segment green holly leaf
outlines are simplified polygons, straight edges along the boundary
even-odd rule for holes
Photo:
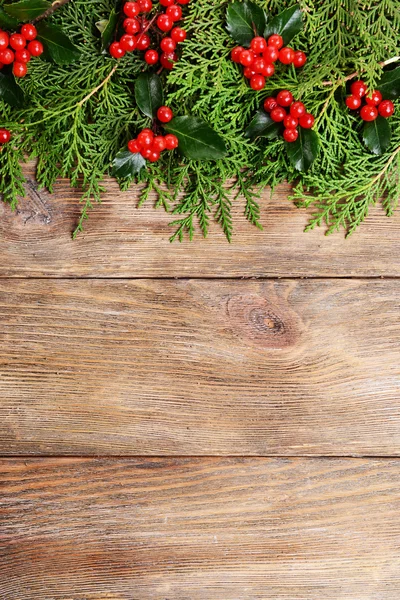
[[[17,84],[14,77],[10,74],[6,75],[0,72],[0,100],[13,107],[17,108],[21,108],[24,103],[24,94],[21,88]]]
[[[272,120],[269,114],[262,110],[258,110],[255,115],[245,132],[245,137],[253,140],[257,137],[265,137],[270,140],[275,138],[278,136],[281,129],[281,124],[276,122]]]
[[[58,25],[50,25],[41,21],[37,26],[38,34],[37,39],[43,43],[44,48],[44,52],[42,56],[44,59],[55,63],[59,65],[67,65],[77,60],[81,54],[79,50],[71,41]]]
[[[285,142],[285,146],[290,163],[293,168],[299,171],[307,171],[318,156],[320,150],[319,137],[313,130],[299,127],[299,136],[295,142]]]
[[[112,175],[120,179],[128,178],[132,178],[140,172],[142,168],[146,167],[146,160],[142,157],[140,153],[133,153],[128,150],[122,149],[116,156],[113,162],[112,167]]]
[[[223,158],[226,154],[226,147],[223,139],[205,122],[200,118],[189,116],[175,117],[171,122],[163,127],[170,133],[174,134],[179,139],[179,149],[181,153],[189,159],[202,160],[215,160]]]
[[[151,118],[155,117],[158,109],[163,105],[163,90],[161,80],[159,76],[155,74],[143,73],[137,78],[135,85],[135,94],[136,102],[140,110],[147,116]]]
[[[378,84],[377,89],[382,93],[383,99],[397,99],[400,95],[400,67],[398,67],[390,71],[385,72],[380,80]]]
[[[296,5],[288,8],[273,18],[266,26],[264,33],[264,37],[267,38],[273,34],[280,34],[282,37],[286,46],[291,40],[294,37],[301,31],[303,26],[302,13],[298,6]]]
[[[365,123],[363,130],[363,140],[368,149],[376,155],[382,155],[389,146],[391,138],[391,129],[387,119],[379,116],[374,121]]]
[[[5,12],[3,7],[0,6],[0,27],[7,30],[16,30],[18,27],[19,23],[18,19],[16,19],[12,17]]]
[[[227,29],[232,38],[239,44],[245,46],[249,46],[252,39],[257,35],[262,35],[265,27],[266,20],[264,11],[257,5],[250,1],[243,2],[234,2],[228,6],[227,13]]]
[[[10,4],[2,5],[7,14],[21,22],[25,22],[33,20],[45,13],[52,5],[52,3],[46,0],[23,0]]]
[[[102,51],[105,51],[109,46],[112,40],[118,23],[119,17],[119,12],[118,14],[114,8],[110,14],[109,18],[98,22],[96,24],[97,29],[101,32]]]

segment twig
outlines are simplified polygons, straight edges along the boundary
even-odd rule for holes
[[[389,59],[385,61],[380,62],[378,66],[384,67],[390,64],[400,61],[400,56],[396,56]],[[346,82],[358,76],[359,76],[359,72],[354,72],[347,76],[342,80],[340,81]],[[321,83],[324,86],[336,85],[339,82],[329,81],[325,81]]]
[[[82,107],[86,102],[104,86],[106,85],[116,71],[118,67],[118,63],[117,65],[115,65],[111,71],[103,81],[86,96],[80,101],[78,102],[76,106],[78,107]]]
[[[47,9],[44,13],[31,22],[36,23],[52,15],[57,9],[66,4],[70,1],[68,0],[57,0],[53,2],[51,7]]]

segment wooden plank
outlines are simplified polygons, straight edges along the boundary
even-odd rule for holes
[[[393,600],[398,597],[400,582],[400,460],[320,459],[167,459],[127,460],[38,459],[1,461],[1,506],[0,571],[2,600],[170,600]]]
[[[400,324],[399,320],[400,282],[396,280],[296,280],[260,282],[238,281],[116,281],[0,280],[0,454],[12,454],[263,455],[400,455]]]
[[[79,214],[79,193],[71,190],[67,181],[60,181],[55,187],[55,195],[37,191],[32,179],[32,165],[27,172],[30,176],[27,200],[22,201],[17,214],[13,214],[8,207],[0,203],[0,235],[2,242],[2,259],[0,269],[0,277],[61,277],[222,277],[317,276],[400,276],[400,211],[391,219],[386,218],[380,206],[375,207],[357,234],[345,241],[342,233],[325,238],[323,229],[303,235],[310,211],[298,209],[287,199],[291,189],[286,185],[280,186],[272,198],[267,190],[261,203],[264,232],[259,231],[247,223],[243,216],[243,201],[234,202],[234,219],[235,233],[233,244],[229,245],[218,227],[214,227],[207,241],[198,236],[195,243],[169,244],[172,231],[167,225],[173,218],[162,210],[154,210],[152,202],[137,211],[137,192],[121,193],[114,181],[106,181],[107,192],[103,196],[103,204],[92,211],[85,233],[74,243],[70,238]]]

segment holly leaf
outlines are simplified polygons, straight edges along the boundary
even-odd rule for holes
[[[383,99],[394,99],[400,96],[400,67],[398,67],[390,71],[386,71],[383,75],[378,84],[377,89],[382,93]]]
[[[52,5],[52,3],[46,0],[23,0],[10,4],[2,5],[7,14],[21,22],[25,22],[33,20],[45,13]]]
[[[267,38],[273,34],[278,34],[282,36],[285,45],[289,43],[302,29],[303,25],[302,17],[302,13],[298,6],[296,5],[286,9],[271,20],[266,26],[264,33],[264,37]]]
[[[135,85],[135,94],[136,102],[140,110],[147,116],[151,118],[155,117],[158,109],[163,105],[163,90],[161,80],[159,76],[155,74],[143,73],[137,78]]]
[[[257,5],[250,1],[244,2],[234,2],[228,6],[227,13],[227,29],[232,38],[239,44],[245,46],[249,46],[252,39],[257,35],[262,35],[266,24],[265,12]]]
[[[7,30],[16,30],[18,27],[19,23],[18,19],[16,19],[12,17],[5,12],[4,8],[0,6],[0,27]]]
[[[281,124],[276,122],[272,120],[269,114],[262,110],[258,110],[255,115],[245,132],[245,137],[253,140],[257,137],[265,137],[270,140],[275,138],[278,136],[281,129]]]
[[[59,26],[47,24],[41,21],[37,26],[38,34],[37,39],[41,41],[44,47],[43,58],[59,65],[67,65],[77,60],[81,54],[79,50],[71,41]]]
[[[0,72],[0,100],[13,107],[17,108],[21,108],[24,103],[24,94],[21,88],[17,84],[14,77],[10,74],[6,75]]]
[[[391,138],[391,129],[388,120],[379,115],[374,121],[365,123],[363,130],[363,140],[368,149],[376,155],[382,155],[389,145]]]
[[[102,51],[106,50],[109,47],[117,26],[119,18],[119,15],[114,8],[110,14],[109,19],[102,20],[96,23],[96,28],[101,32]]]
[[[189,159],[202,160],[215,160],[223,158],[226,154],[227,150],[224,141],[221,136],[214,131],[209,125],[200,118],[189,116],[184,116],[180,117],[176,117],[163,127],[169,132],[173,134],[179,139],[179,149],[181,153]]]
[[[142,168],[144,168],[146,164],[146,160],[142,156],[140,153],[133,153],[128,150],[122,149],[116,156],[113,162],[112,167],[112,175],[119,179],[128,178],[132,178],[140,172]]]
[[[318,156],[320,148],[319,139],[318,135],[312,130],[299,127],[299,136],[295,142],[285,142],[286,149],[290,164],[295,169],[299,171],[307,171]]]

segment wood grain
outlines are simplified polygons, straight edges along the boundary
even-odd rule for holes
[[[1,506],[0,571],[3,600],[227,600],[395,600],[400,586],[400,460],[313,459],[167,459],[99,459],[1,460]]]
[[[11,454],[248,455],[400,455],[400,324],[399,319],[400,281],[316,280],[255,282],[243,281],[105,281],[1,280],[0,285],[0,453]]]
[[[302,233],[311,211],[297,209],[288,199],[290,187],[283,185],[271,196],[267,189],[261,202],[264,231],[259,231],[247,223],[243,216],[243,201],[234,202],[234,222],[235,232],[233,244],[229,245],[218,227],[213,227],[211,235],[205,240],[198,236],[195,243],[169,244],[169,238],[173,230],[167,224],[174,219],[162,210],[155,210],[151,202],[138,211],[136,207],[138,199],[136,191],[121,194],[115,182],[107,181],[102,204],[95,207],[86,226],[86,232],[73,243],[70,236],[79,216],[79,193],[71,190],[67,181],[57,182],[54,195],[38,191],[34,184],[32,165],[28,165],[26,173],[29,177],[26,200],[22,200],[17,215],[0,202],[0,234],[2,245],[1,277],[202,277],[367,276],[400,276],[400,210],[389,220],[380,206],[374,207],[366,221],[355,235],[345,241],[342,233],[325,238],[323,229],[306,234]]]

